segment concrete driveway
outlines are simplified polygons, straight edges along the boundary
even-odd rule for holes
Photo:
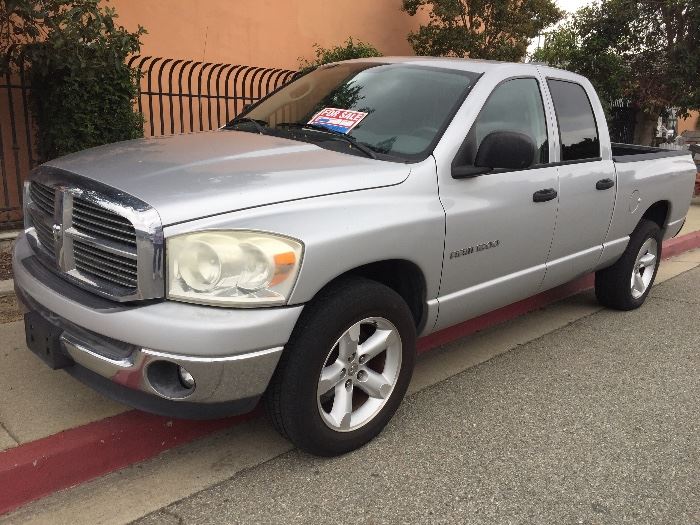
[[[693,270],[656,287],[644,308],[628,313],[601,310],[407,398],[393,424],[376,440],[358,452],[336,459],[317,459],[294,450],[242,472],[221,483],[151,514],[138,523],[403,523],[550,523],[565,524],[621,523],[700,524],[700,269]]]

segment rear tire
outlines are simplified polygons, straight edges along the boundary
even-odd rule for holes
[[[662,242],[662,232],[659,226],[654,221],[642,220],[632,234],[626,250],[617,262],[611,266],[595,273],[595,293],[600,304],[607,307],[625,311],[635,309],[643,304],[653,285],[661,258]]]
[[[334,456],[357,449],[379,434],[394,414],[406,392],[414,368],[416,336],[414,320],[406,303],[395,291],[379,283],[363,278],[354,277],[344,279],[322,291],[304,309],[283,354],[265,397],[266,411],[280,433],[302,450],[321,456]]]

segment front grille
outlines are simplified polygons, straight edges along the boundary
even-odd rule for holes
[[[133,225],[128,219],[102,207],[79,197],[75,197],[73,201],[73,207],[72,226],[78,231],[99,238],[109,240],[113,242],[121,243],[134,248],[136,247],[136,233]]]
[[[137,265],[137,261],[123,256],[117,255],[99,247],[87,244],[75,239],[73,241],[73,255],[76,268],[82,273],[129,288],[136,288],[138,283]]]
[[[53,167],[41,166],[36,168],[27,191],[25,211],[28,240],[42,264],[71,283],[107,298],[122,302],[156,299],[164,297],[164,262],[162,226],[157,212],[145,202],[112,187]]]
[[[49,217],[53,217],[55,204],[55,191],[54,189],[37,182],[31,182],[29,191],[31,199],[35,204],[37,208],[46,213]]]
[[[32,220],[37,236],[39,242],[44,249],[53,257],[55,257],[55,242],[51,228],[32,215]]]

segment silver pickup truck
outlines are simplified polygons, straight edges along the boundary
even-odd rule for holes
[[[278,430],[303,449],[321,455],[341,454],[365,444],[387,424],[404,396],[414,367],[416,339],[595,271],[596,296],[603,305],[622,310],[640,307],[648,294],[658,267],[663,240],[675,236],[683,225],[693,190],[696,169],[688,153],[610,143],[603,109],[590,83],[579,75],[538,65],[414,57],[370,59],[329,64],[284,86],[217,131],[116,143],[67,156],[37,167],[25,186],[25,231],[16,244],[13,261],[17,294],[26,308],[25,322],[28,347],[45,361],[111,397],[144,410],[186,418],[212,418],[251,410],[262,398]]]

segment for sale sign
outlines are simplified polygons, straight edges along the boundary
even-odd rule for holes
[[[369,113],[335,108],[324,108],[313,117],[308,123],[325,127],[334,131],[346,134],[354,128]]]

